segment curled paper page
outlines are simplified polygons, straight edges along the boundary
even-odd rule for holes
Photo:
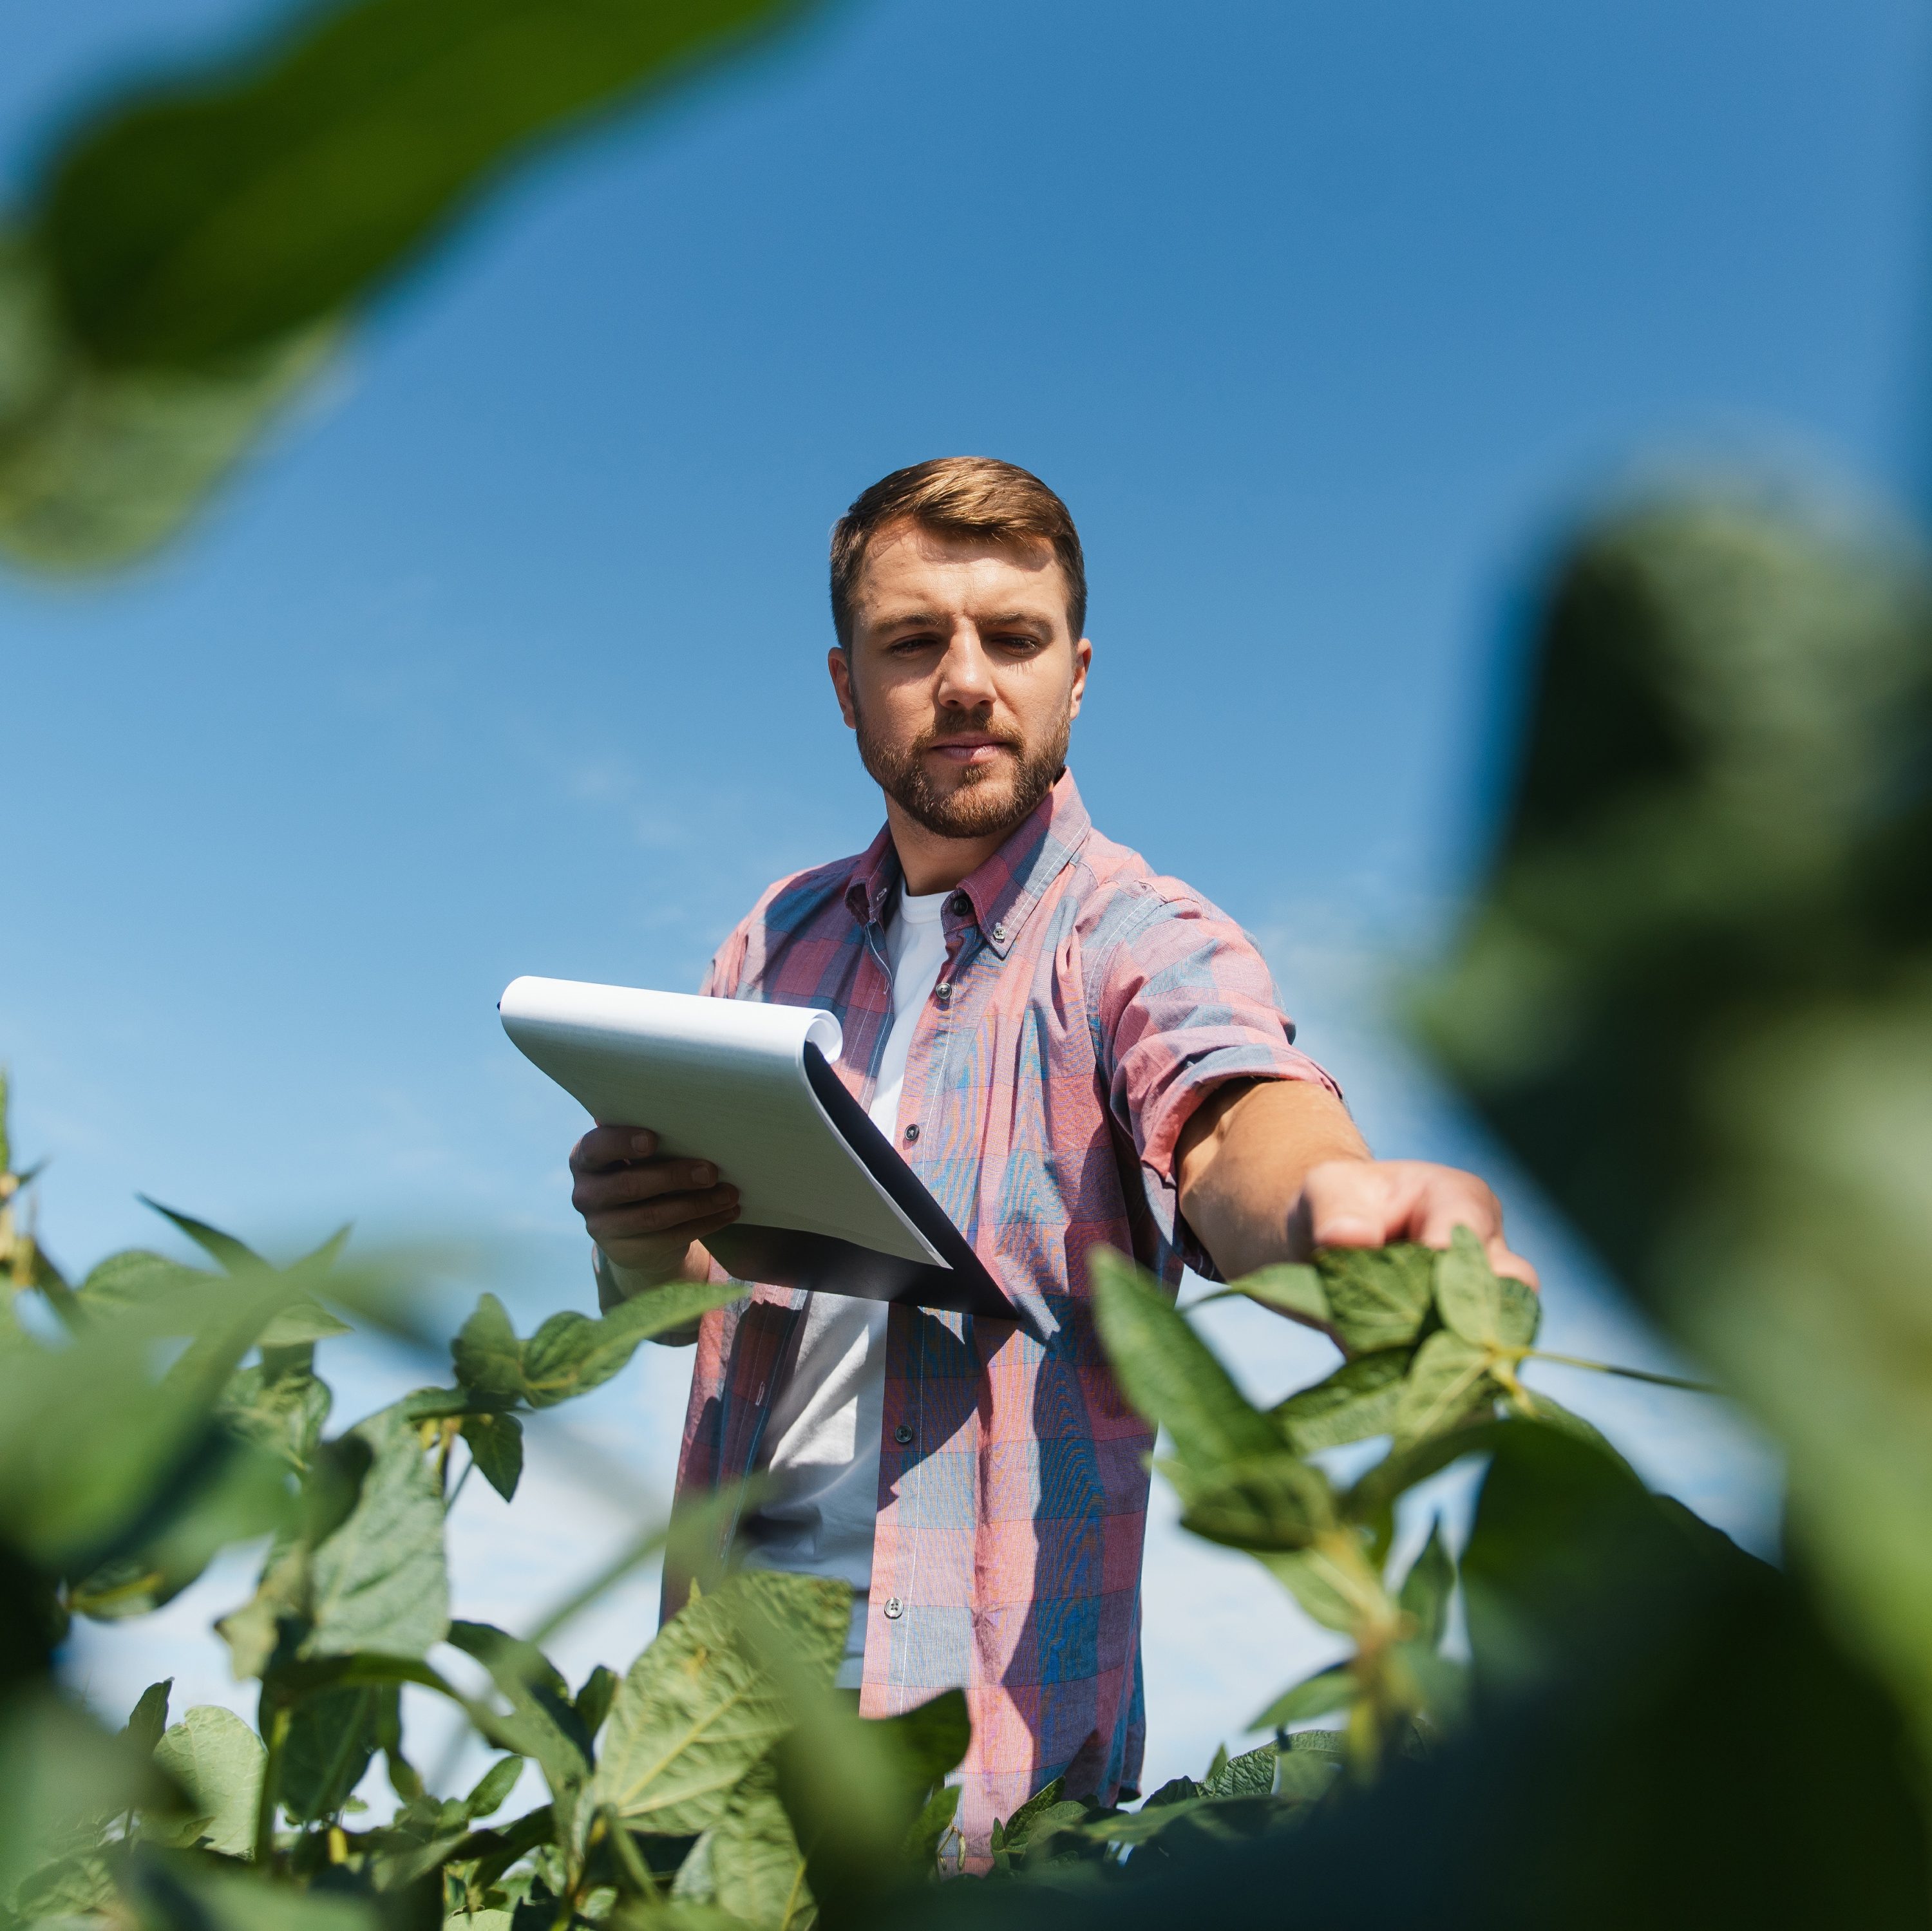
[[[830,1069],[843,1044],[837,1018],[820,1009],[705,997],[536,977],[520,977],[507,988],[498,1005],[506,1033],[533,1063],[572,1093],[600,1124],[633,1124],[657,1132],[662,1153],[707,1159],[740,1193],[742,1225],[818,1235],[926,1267],[957,1266],[928,1240],[855,1148],[854,1140],[883,1141]]]

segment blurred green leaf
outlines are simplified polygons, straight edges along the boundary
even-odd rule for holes
[[[1328,1330],[1333,1326],[1332,1312],[1320,1273],[1312,1266],[1282,1264],[1263,1269],[1228,1285],[1227,1293],[1240,1294],[1306,1324]]]
[[[1246,1549],[1291,1551],[1304,1548],[1336,1525],[1334,1490],[1321,1469],[1279,1450],[1270,1456],[1228,1462],[1208,1477],[1193,1477],[1184,1469],[1175,1471],[1185,1507],[1183,1526],[1210,1540]]]
[[[1537,685],[1502,848],[1455,961],[1421,1015],[1435,1051],[1505,1143],[1638,1294],[1767,1422],[1787,1450],[1790,1523],[1840,1616],[1916,1710],[1923,1747],[1932,1753],[1932,1543],[1924,1531],[1932,1481],[1932,1310],[1924,1177],[1932,1160],[1932,592],[1924,562],[1889,535],[1862,533],[1840,510],[1689,497],[1641,505],[1586,532],[1556,571],[1544,613]]]
[[[1432,1650],[1441,1644],[1456,1583],[1456,1565],[1443,1536],[1441,1519],[1432,1521],[1429,1536],[1409,1569],[1397,1596],[1400,1607],[1415,1620],[1419,1641]]]
[[[805,1859],[778,1793],[776,1763],[769,1754],[739,1782],[727,1802],[724,1814],[708,1834],[713,1902],[732,1917],[775,1931],[788,1931],[810,1920],[816,1910],[806,1879]]]
[[[70,326],[104,365],[203,366],[333,316],[404,263],[459,214],[525,149],[741,40],[748,31],[793,9],[768,0],[378,0],[296,16],[274,40],[229,70],[151,88],[79,133],[55,162],[44,190],[38,229]]]
[[[224,1707],[203,1705],[190,1709],[164,1733],[154,1753],[156,1765],[178,1782],[189,1795],[194,1814],[166,1831],[167,1840],[190,1845],[198,1842],[225,1857],[245,1858],[251,1852],[266,1753],[261,1741],[242,1720]]]
[[[1354,1671],[1346,1666],[1339,1666],[1319,1672],[1288,1689],[1255,1718],[1250,1729],[1282,1729],[1291,1724],[1316,1720],[1346,1708],[1359,1695],[1360,1684]]]
[[[1204,1474],[1234,1460],[1266,1457],[1279,1452],[1280,1437],[1270,1420],[1248,1402],[1160,1285],[1110,1249],[1096,1248],[1088,1257],[1096,1325],[1113,1369],[1130,1402],[1144,1418],[1167,1429],[1182,1462]]]
[[[1400,1386],[1408,1366],[1408,1357],[1399,1350],[1389,1350],[1349,1360],[1324,1380],[1288,1398],[1270,1412],[1286,1441],[1298,1454],[1305,1455],[1393,1432]]]
[[[518,1755],[503,1756],[484,1773],[464,1799],[464,1807],[470,1818],[478,1819],[490,1817],[507,1801],[520,1777],[524,1762]]]

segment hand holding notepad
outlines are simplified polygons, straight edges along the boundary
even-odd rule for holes
[[[718,1262],[740,1279],[1012,1318],[1013,1309],[971,1248],[832,1069],[843,1043],[834,1015],[820,1010],[527,977],[514,981],[498,1004],[506,1032],[526,1056],[576,1097],[599,1123],[648,1128],[657,1135],[659,1155],[705,1159],[739,1192],[739,1219],[704,1241]]]

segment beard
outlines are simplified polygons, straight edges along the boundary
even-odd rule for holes
[[[1029,749],[1022,738],[994,731],[989,724],[957,722],[926,733],[909,746],[888,743],[872,731],[855,700],[854,711],[858,748],[866,769],[885,793],[923,829],[940,837],[976,839],[1005,835],[1023,823],[1052,787],[1063,770],[1070,737],[1071,717],[1063,718],[1048,739]],[[1010,754],[986,765],[964,767],[954,787],[943,790],[934,783],[924,763],[924,754],[942,738],[970,729],[993,736]]]

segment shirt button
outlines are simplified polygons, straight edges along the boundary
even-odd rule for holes
[[[964,918],[971,915],[973,907],[970,897],[963,892],[956,892],[950,901],[949,908],[956,916]]]
[[[893,1596],[887,1600],[883,1607],[883,1613],[888,1620],[898,1620],[903,1614],[903,1606],[899,1599]]]
[[[903,1138],[907,1144],[916,1142],[920,1136],[920,1127],[916,1123],[908,1126],[904,1129]]]
[[[895,1427],[894,1435],[895,1441],[902,1445],[910,1444],[914,1441],[914,1431],[909,1426],[902,1423]]]
[[[992,929],[992,937],[997,942],[1004,943],[1007,937],[1007,929],[1003,923],[996,923]]]
[[[940,1005],[944,1006],[949,1003],[953,989],[951,982],[942,981],[936,985],[934,989],[934,997]]]

